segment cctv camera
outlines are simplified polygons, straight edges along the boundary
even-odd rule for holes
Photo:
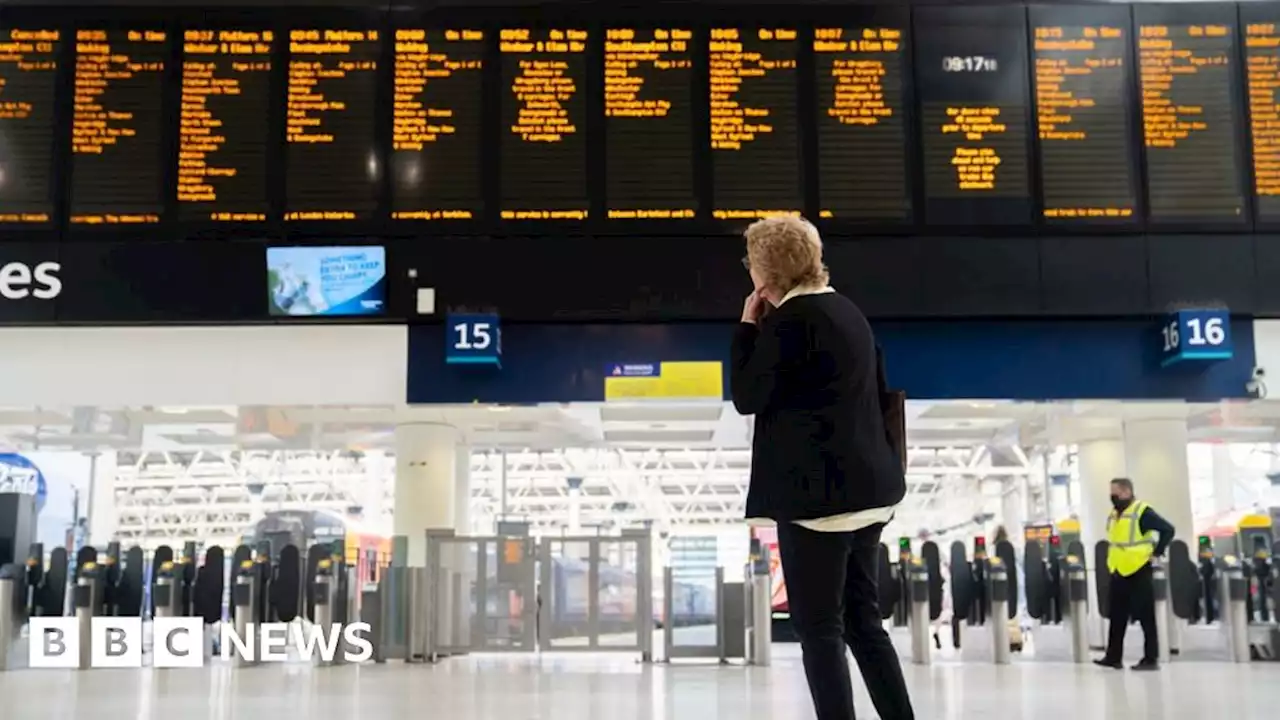
[[[1265,399],[1267,395],[1267,387],[1265,382],[1266,372],[1264,367],[1254,367],[1251,374],[1251,379],[1246,383],[1245,388],[1250,397],[1257,399]]]

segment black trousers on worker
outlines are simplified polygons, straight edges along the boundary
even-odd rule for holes
[[[1136,619],[1140,624],[1144,635],[1143,661],[1154,663],[1159,658],[1155,613],[1153,574],[1151,565],[1147,564],[1133,575],[1126,577],[1112,572],[1110,579],[1109,602],[1109,615],[1110,625],[1108,642],[1104,660],[1119,662],[1123,659],[1125,634],[1129,623]]]
[[[914,715],[897,653],[883,625],[878,603],[878,555],[882,523],[853,532],[818,532],[790,523],[779,523],[779,546],[792,622],[801,642],[805,671],[818,720],[853,720],[855,716],[851,681],[845,647],[852,652],[881,720],[912,720]]]

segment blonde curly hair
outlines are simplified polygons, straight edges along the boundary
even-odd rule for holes
[[[748,267],[756,272],[767,286],[786,294],[797,287],[826,286],[829,282],[829,273],[822,260],[823,246],[819,233],[812,224],[801,218],[790,216],[779,216],[759,220],[748,227],[745,233]]]

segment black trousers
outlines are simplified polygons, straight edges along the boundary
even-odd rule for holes
[[[855,716],[851,681],[845,647],[852,652],[881,720],[912,720],[914,716],[899,659],[890,639],[883,626],[878,605],[877,570],[882,523],[855,532],[835,533],[813,531],[791,523],[779,523],[779,546],[792,622],[801,641],[805,671],[818,720],[853,720]]]
[[[1110,580],[1109,613],[1110,629],[1105,659],[1116,663],[1123,659],[1125,634],[1129,623],[1136,619],[1140,624],[1144,635],[1143,662],[1154,662],[1158,661],[1158,641],[1155,620],[1154,589],[1151,564],[1147,564],[1133,575],[1126,577],[1112,572]]]

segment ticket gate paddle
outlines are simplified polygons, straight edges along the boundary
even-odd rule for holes
[[[930,630],[931,623],[930,602],[930,576],[929,569],[922,558],[915,558],[908,566],[908,581],[910,604],[911,658],[913,663],[927,666],[931,663]]]
[[[100,580],[101,571],[97,563],[86,561],[79,566],[77,574],[73,600],[79,640],[79,669],[87,669],[91,667],[92,621],[96,609],[101,607],[102,584]]]
[[[238,637],[247,639],[251,637],[249,627],[259,622],[256,616],[256,610],[259,606],[258,596],[259,590],[257,586],[258,576],[257,565],[250,559],[245,559],[237,566],[234,584],[232,590],[233,621],[235,632]],[[237,665],[243,666],[253,664],[242,656],[237,656]]]
[[[25,581],[24,570],[15,564],[0,565],[0,672],[9,668],[12,649],[18,642],[20,632]]]

